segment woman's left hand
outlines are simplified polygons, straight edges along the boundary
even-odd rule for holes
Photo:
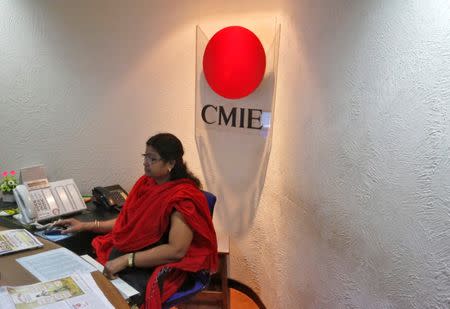
[[[107,262],[104,267],[103,273],[109,280],[116,279],[118,276],[116,274],[127,267],[128,263],[128,259],[126,254],[121,256]]]

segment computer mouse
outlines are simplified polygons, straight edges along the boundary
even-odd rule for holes
[[[54,227],[50,228],[44,231],[44,234],[47,235],[61,235],[61,232],[65,230],[65,228],[61,227]]]

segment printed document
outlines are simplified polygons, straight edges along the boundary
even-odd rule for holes
[[[96,284],[90,273],[79,273],[59,279],[22,286],[8,286],[0,287],[0,308],[7,309],[20,309],[49,308],[55,309],[62,308],[83,308],[87,309],[110,308],[114,308]]]
[[[17,259],[16,261],[20,264],[32,274],[41,281],[46,281],[68,276],[76,272],[92,272],[96,270],[95,268],[80,257],[66,248],[59,248],[57,249],[51,250]]]
[[[0,231],[0,255],[2,255],[19,251],[35,248],[42,247],[43,245],[38,239],[25,229],[14,229],[12,230],[6,230]]]

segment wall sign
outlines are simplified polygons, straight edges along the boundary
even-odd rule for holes
[[[264,183],[271,146],[273,117],[273,112],[275,105],[280,26],[276,25],[268,36],[271,43],[264,46],[257,30],[253,31],[241,26],[230,26],[219,30],[209,39],[197,25],[196,72],[196,98],[195,119],[196,140],[207,189],[217,195],[218,199],[215,214],[215,220],[221,230],[225,230],[233,234],[242,234],[246,232],[254,219]]]

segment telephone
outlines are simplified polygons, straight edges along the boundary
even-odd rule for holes
[[[40,186],[36,189],[30,189],[30,191],[26,185],[18,185],[13,191],[15,198],[20,210],[22,223],[28,224],[34,221],[38,222],[73,213],[81,211],[87,208],[77,187],[73,179],[64,180],[53,182],[48,182],[48,186],[43,188]]]
[[[121,208],[124,204],[128,194],[120,185],[111,185],[113,186],[101,187],[100,186],[93,188],[92,192],[94,203],[98,204],[106,208],[111,209],[113,208],[120,211]]]

